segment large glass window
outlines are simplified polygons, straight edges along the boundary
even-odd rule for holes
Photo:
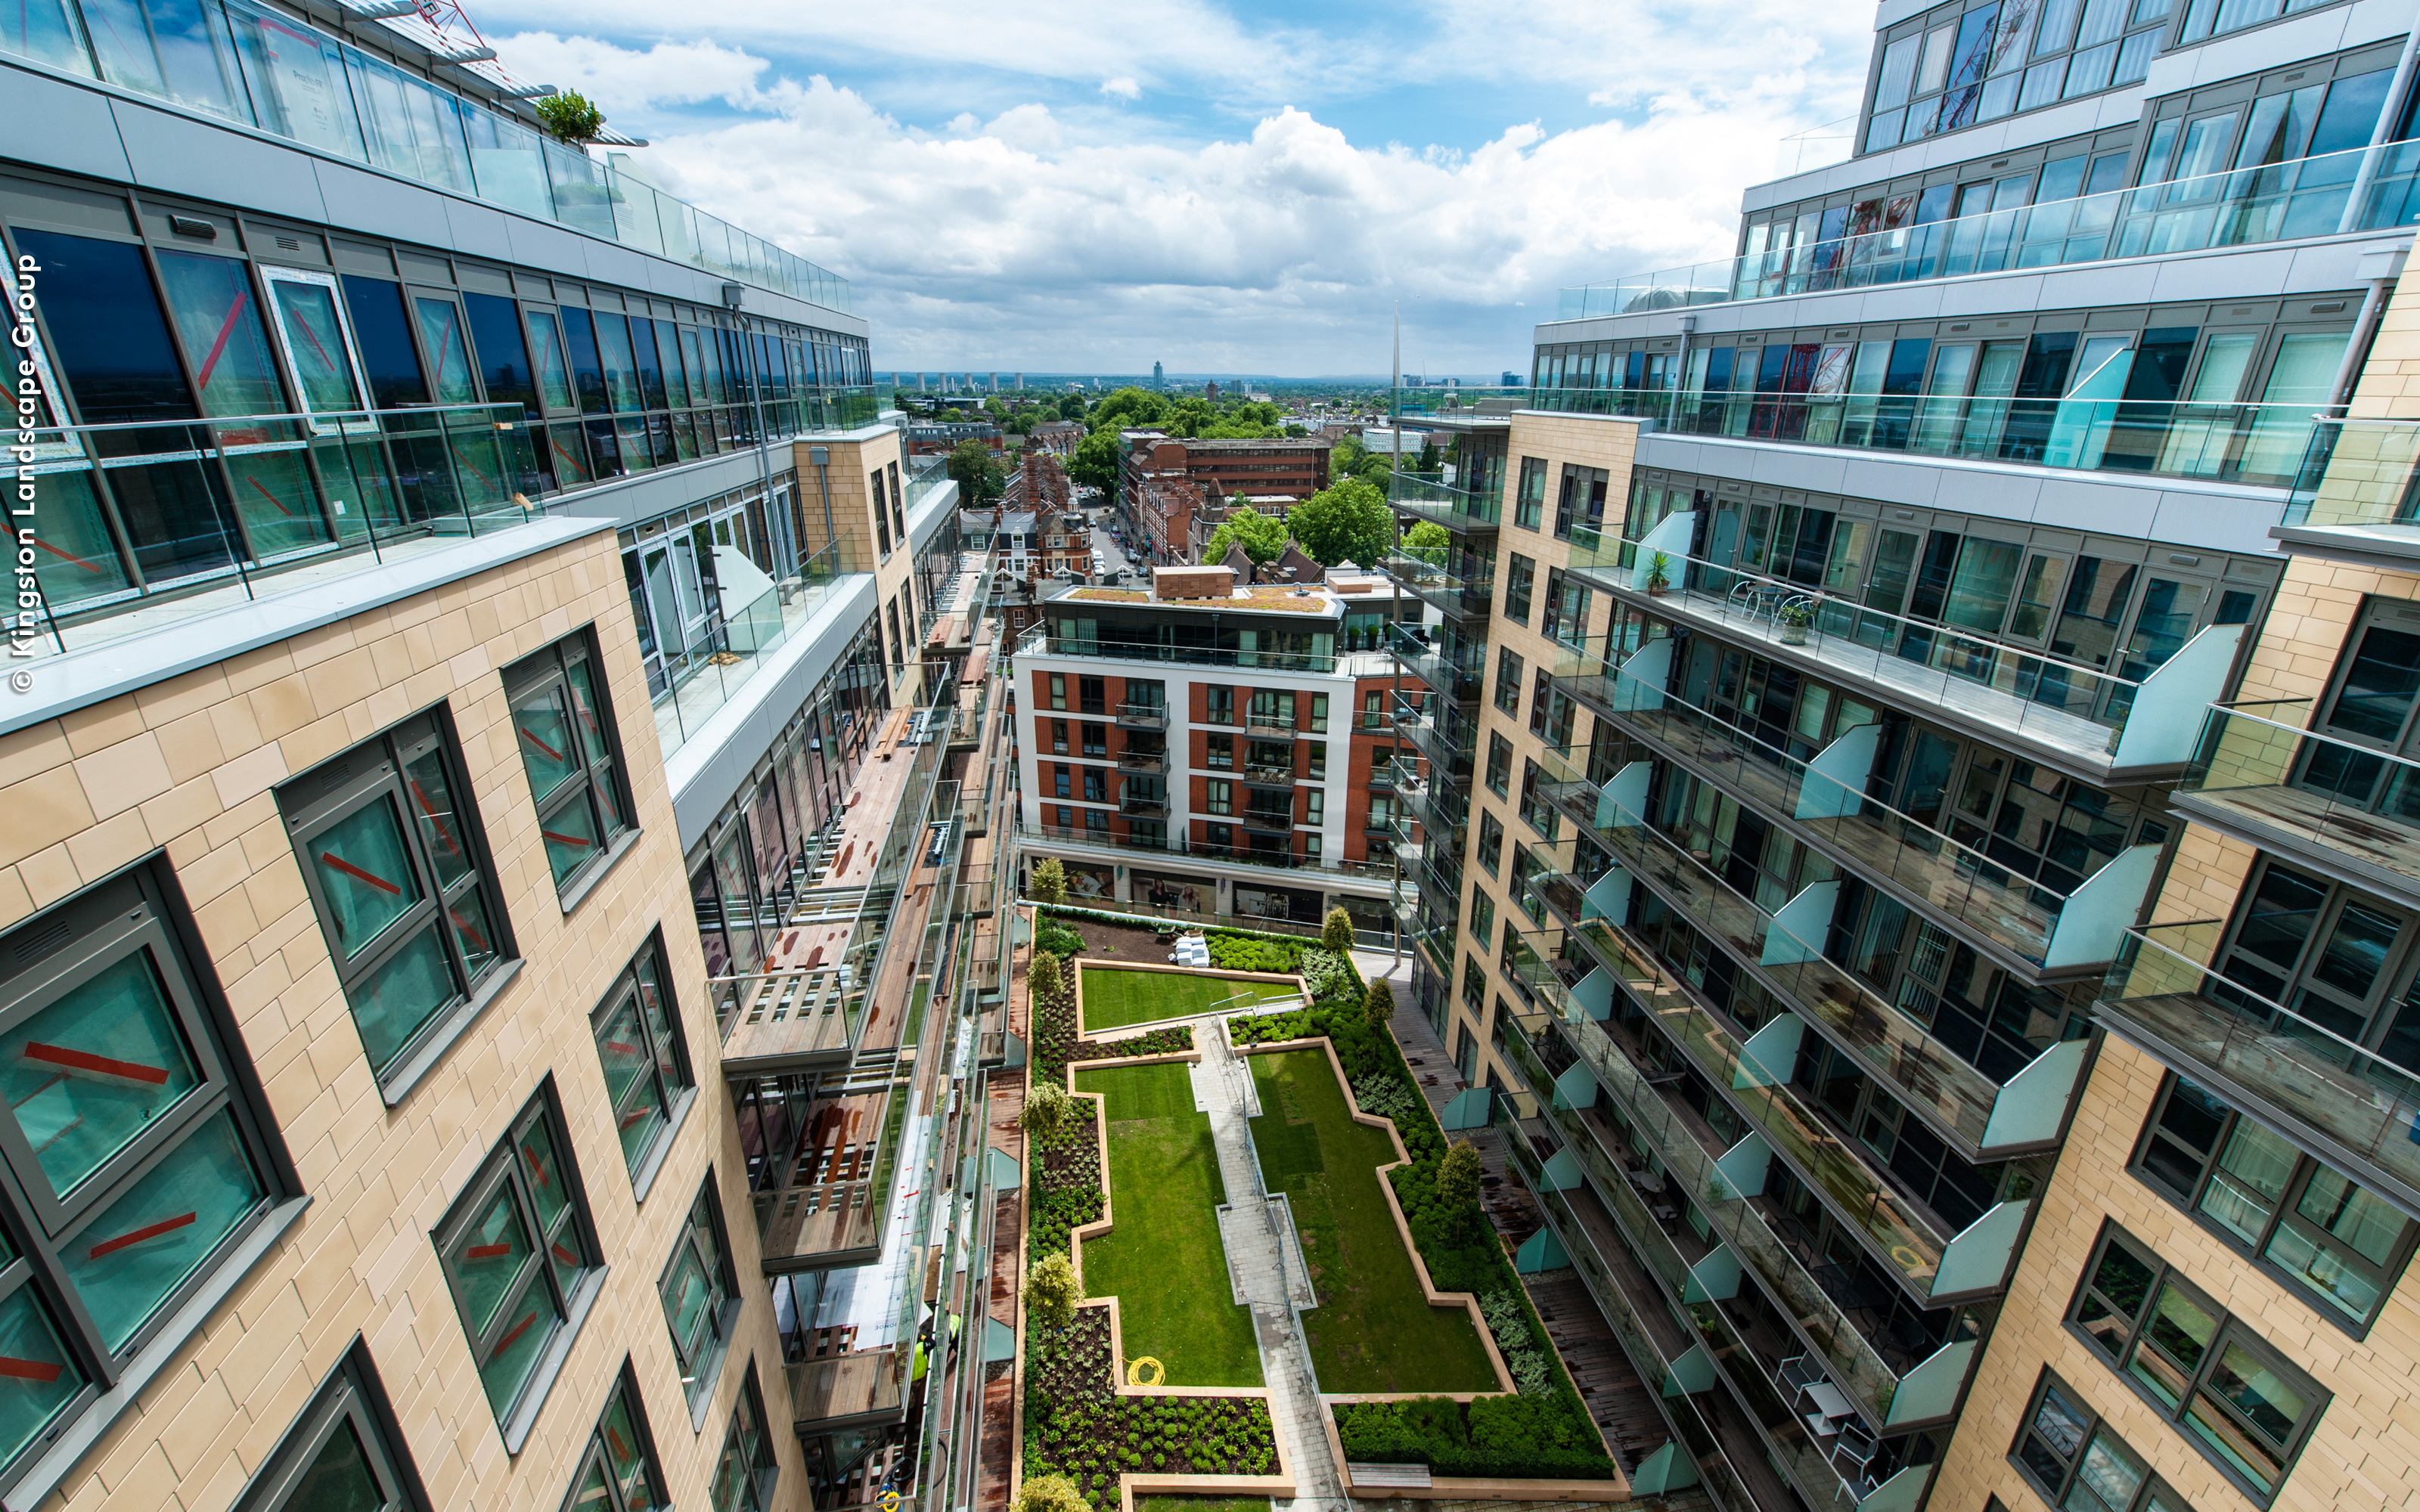
[[[616,841],[632,827],[628,800],[619,774],[618,745],[611,714],[604,699],[604,675],[588,634],[582,631],[508,669],[504,678],[519,748],[536,807],[549,864],[560,894],[568,898],[573,885],[612,852]]]
[[[1868,153],[2143,79],[2166,28],[2172,0],[2003,0],[1973,8],[1944,8],[1886,33],[1862,148]]]
[[[2328,1394],[2138,1242],[2113,1227],[2105,1231],[2069,1316],[2076,1327],[2136,1389],[2153,1401],[2258,1501],[2272,1499],[2329,1399]]]
[[[358,1338],[338,1369],[318,1391],[237,1504],[238,1512],[403,1512],[421,1504],[407,1485],[408,1460],[390,1437],[383,1400],[373,1398],[370,1365],[365,1346]]]
[[[271,1209],[276,1180],[156,883],[140,872],[109,882],[27,921],[0,940],[0,1160],[14,1180],[0,1183],[8,1222],[0,1227],[0,1487],[65,1419],[108,1390]]]
[[[2143,1459],[2111,1431],[2072,1388],[2045,1372],[2009,1458],[2058,1512],[2191,1512],[2186,1503],[2148,1469]]]
[[[667,1512],[670,1503],[642,1405],[627,1359],[613,1390],[583,1452],[565,1512]]]
[[[515,1418],[526,1394],[542,1396],[565,1350],[555,1347],[584,1304],[597,1268],[596,1242],[562,1129],[545,1089],[516,1117],[506,1139],[486,1161],[435,1236],[441,1260],[492,1411],[500,1423]]]
[[[761,1512],[768,1505],[778,1475],[778,1467],[752,1365],[739,1395],[708,1493],[712,1512]]]
[[[2256,1122],[2249,1121],[2191,1081],[2172,1077],[2156,1105],[2135,1160],[2136,1173],[2195,1213],[2240,1249],[2259,1258],[2304,1294],[2353,1327],[2366,1327],[2375,1318],[2408,1263],[2420,1227],[2378,1196]]]
[[[713,1180],[710,1175],[693,1205],[659,1285],[660,1300],[675,1349],[684,1390],[693,1399],[712,1392],[738,1310],[726,1248],[721,1239]]]
[[[2370,1046],[2386,1058],[2420,1071],[2420,918],[2374,896],[2264,857],[2245,888],[2220,968],[2221,976],[2289,1011],[2293,1017],[2276,1015],[2281,1031],[2310,1041],[2319,1052],[2339,1060],[2354,1054],[2348,1045]],[[2258,1013],[2271,1011],[2255,1001],[2242,1005]]]
[[[417,1051],[433,1044],[460,1016],[447,1011],[469,1002],[512,952],[502,912],[490,900],[479,829],[443,719],[433,712],[417,717],[281,787],[278,798],[361,1038],[374,1071],[390,1088],[409,1073]]]
[[[625,1159],[634,1176],[668,1132],[675,1103],[693,1086],[659,942],[653,938],[620,977],[592,1018],[592,1026]]]

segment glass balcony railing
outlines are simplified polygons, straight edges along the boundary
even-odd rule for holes
[[[1391,649],[1410,675],[1417,676],[1426,687],[1459,703],[1474,702],[1479,698],[1484,676],[1485,642],[1466,638],[1424,640],[1408,627],[1398,624],[1389,625]]]
[[[2279,488],[2291,487],[2301,470],[2321,403],[2211,404],[2102,397],[2088,377],[2072,397],[2038,399],[1992,396],[1598,389],[1540,389],[1530,402],[1536,409],[1638,418],[1672,434],[2006,463],[2064,471],[2121,472]]]
[[[1463,488],[1437,477],[1408,471],[1392,473],[1388,490],[1390,505],[1397,513],[1435,523],[1464,533],[1495,529],[1500,522],[1501,499],[1500,479],[1497,486],[1489,490]]]
[[[2211,1085],[2238,1088],[2304,1131],[2303,1140],[2367,1182],[2397,1192],[2405,1207],[2420,1201],[2420,1145],[2411,1134],[2420,1124],[2420,1076],[2213,970],[2216,950],[2227,936],[2227,921],[2214,919],[2156,925],[2130,932],[2129,947],[2108,975],[2101,1009],[2128,1027],[2129,1037],[2189,1074],[2206,1074]]]
[[[853,559],[852,542],[845,540],[806,556],[749,602],[704,632],[652,700],[662,751],[668,756],[682,746],[785,648],[830,598],[842,579],[861,569]]]
[[[656,189],[617,152],[603,162],[515,117],[309,28],[295,17],[238,0],[187,12],[150,2],[136,8],[102,7],[68,0],[30,25],[0,26],[0,59],[18,58],[119,86],[201,115],[225,119],[456,195],[473,199],[840,311],[850,309],[846,280]]]
[[[2420,196],[2420,142],[2402,142],[1902,227],[1871,231],[1754,256],[1728,258],[1559,290],[1556,320],[1578,320],[1768,297],[1790,296],[2144,255],[2158,255],[2410,225]]]
[[[1867,608],[1818,588],[1600,536],[1574,552],[1573,571],[1606,591],[1633,598],[1657,615],[1716,631],[1725,640],[1815,664],[1823,672],[1859,684],[1900,708],[1924,707],[1931,717],[1959,720],[1994,739],[2032,742],[2080,766],[2133,771],[2183,764],[2191,749],[2175,722],[2214,700],[2229,670],[2242,625],[2208,625],[2138,677],[2121,676],[1986,635]],[[1575,663],[1575,694],[1587,695],[1590,678],[1611,679],[1617,669]],[[1646,584],[1657,557],[1665,565],[1669,590],[1659,594]],[[2139,707],[2156,717],[2137,730],[2133,716]]]
[[[1332,654],[1304,653],[1152,644],[1051,635],[1045,625],[1032,627],[1016,645],[1016,656],[1044,656],[1183,665],[1249,668],[1274,671],[1326,673],[1333,671],[1336,658]]]
[[[1618,663],[1579,656],[1564,659],[1599,674],[1566,684],[1559,666],[1556,686],[1565,687],[1697,775],[1783,822],[1854,874],[1940,915],[2038,970],[2055,961],[2060,969],[2104,968],[2119,943],[2112,930],[2094,930],[2081,916],[2060,934],[2071,897],[2009,871],[1980,852],[1866,794],[1881,726],[1869,724],[1844,732],[1826,749],[1805,761],[1766,743],[1633,673],[1628,661]],[[2106,884],[2090,894],[2090,906],[2133,915],[2150,878],[2147,868],[2112,882],[2133,881],[2132,896],[2117,898]]]
[[[1541,1022],[1534,1030],[1516,1017],[1509,1040],[1519,1070],[1609,1206],[1627,1203],[1642,1220],[1652,1216],[1641,1199],[1631,1152],[1642,1146],[1709,1226],[1708,1244],[1727,1244],[1788,1314],[1795,1333],[1821,1356],[1832,1380],[1855,1398],[1874,1425],[1884,1423],[1899,1378],[1838,1304],[1816,1281],[1805,1260],[1780,1239],[1754,1199],[1745,1197],[1715,1165],[1724,1155],[1699,1117],[1655,1081],[1596,1021],[1582,1013],[1578,1023],[1553,1028]],[[1615,1105],[1621,1127],[1609,1127],[1559,1095],[1535,1034],[1557,1036]],[[1678,1232],[1650,1221],[1650,1233]],[[1584,1036],[1593,1042],[1586,1051],[1576,1041]]]
[[[2308,453],[2294,484],[2282,521],[2285,526],[2322,528],[2409,526],[2420,523],[2420,489],[2415,489],[2415,471],[2420,471],[2420,422],[2323,417],[2315,424]]]
[[[358,570],[367,563],[400,559],[540,517],[551,490],[537,460],[544,434],[516,404],[310,414],[276,414],[136,424],[33,426],[22,432],[0,473],[17,482],[15,528],[27,546],[39,603],[20,606],[19,644],[60,653]]]
[[[1382,568],[1406,590],[1450,615],[1466,620],[1489,615],[1494,593],[1495,563],[1493,554],[1479,554],[1440,546],[1422,551],[1407,548],[1383,559]]]
[[[2213,705],[2209,712],[2196,754],[2172,798],[2185,813],[2236,832],[2265,849],[2294,851],[2370,880],[2384,890],[2420,896],[2420,761],[2304,728],[2312,710],[2309,699]]]
[[[1465,717],[1455,704],[1432,699],[1418,702],[1398,699],[1393,717],[1397,733],[1411,741],[1419,756],[1431,763],[1431,774],[1467,779],[1475,750],[1476,722]]]
[[[1590,783],[1549,750],[1546,774],[1548,795],[1621,866],[1774,987],[1913,1109],[1922,1111],[1972,1161],[2055,1145],[2082,1057],[2068,1051],[2040,1076],[2023,1080],[2031,1063],[2005,1085],[1994,1082],[1821,952],[1830,911],[1819,907],[1807,921],[1788,921],[1733,890],[1700,858],[1631,811],[1611,791]],[[1582,902],[1592,880],[1569,875],[1573,841],[1531,849],[1546,876],[1535,890],[1575,926],[1588,922]],[[1612,931],[1579,932],[1585,941],[1602,946]]]

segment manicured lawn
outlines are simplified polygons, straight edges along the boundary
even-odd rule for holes
[[[1376,1167],[1397,1159],[1386,1132],[1353,1121],[1343,1090],[1324,1051],[1312,1049],[1249,1057],[1264,1114],[1251,1124],[1264,1180],[1270,1191],[1286,1193],[1320,1304],[1302,1316],[1322,1392],[1443,1393],[1500,1390],[1467,1311],[1429,1306],[1379,1182]]]
[[[1300,1007],[1300,993],[1279,984],[1241,981],[1185,972],[1155,972],[1096,967],[1088,964],[1082,967],[1083,1033],[1094,1034],[1108,1029],[1162,1020],[1196,1017],[1216,1011],[1250,1011],[1263,1003]]]
[[[1186,1063],[1171,1063],[1084,1070],[1077,1074],[1077,1091],[1104,1094],[1109,1150],[1109,1191],[1114,1227],[1107,1237],[1083,1241],[1082,1262],[1087,1296],[1119,1296],[1124,1348],[1128,1359],[1149,1354],[1166,1366],[1168,1385],[1259,1386],[1263,1381],[1250,1311],[1233,1304],[1215,1208],[1225,1200],[1209,1119],[1195,1109]]]

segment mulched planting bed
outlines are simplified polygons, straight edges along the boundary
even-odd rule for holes
[[[1276,1443],[1266,1401],[1259,1397],[1174,1397],[1119,1396],[1112,1387],[1107,1307],[1085,1307],[1046,1365],[1029,1343],[1025,1425],[1024,1474],[1064,1473],[1094,1506],[1116,1504],[1120,1473],[1185,1473],[1213,1475],[1271,1475],[1277,1473]]]

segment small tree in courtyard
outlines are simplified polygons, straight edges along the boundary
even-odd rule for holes
[[[1022,1482],[1012,1507],[1012,1512],[1094,1512],[1068,1477],[1061,1473],[1027,1475]]]
[[[1052,905],[1064,905],[1068,895],[1068,884],[1063,865],[1058,858],[1049,856],[1033,867],[1031,887],[1032,894],[1039,902]]]
[[[1034,957],[1030,966],[1029,977],[1030,994],[1038,1004],[1043,998],[1055,997],[1063,987],[1063,980],[1060,958],[1052,954],[1043,951]]]
[[[1439,1163],[1435,1181],[1436,1196],[1452,1221],[1459,1223],[1464,1220],[1480,1191],[1482,1167],[1479,1153],[1466,1139],[1452,1144]]]
[[[1054,1253],[1034,1265],[1028,1274],[1022,1293],[1030,1323],[1044,1337],[1057,1335],[1072,1323],[1079,1290],[1078,1278],[1066,1253]]]
[[[1079,1105],[1068,1092],[1052,1081],[1036,1082],[1029,1093],[1019,1118],[1020,1128],[1038,1145],[1055,1144],[1075,1129],[1079,1118]],[[1055,967],[1055,958],[1046,956],[1041,959],[1052,960]]]
[[[1354,943],[1355,931],[1351,916],[1342,906],[1332,908],[1325,918],[1321,938],[1322,947],[1330,952],[1348,957]]]
[[[1388,1030],[1396,1005],[1391,987],[1386,980],[1373,978],[1368,983],[1363,1004],[1365,1020],[1373,1031],[1384,1032]]]

